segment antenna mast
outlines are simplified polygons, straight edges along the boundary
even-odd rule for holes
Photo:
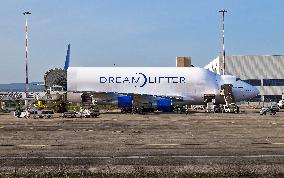
[[[222,30],[221,28],[222,34],[222,40],[221,38],[222,44],[222,50],[221,54],[222,58],[222,66],[221,71],[222,69],[222,75],[225,75],[225,33],[224,35],[225,31],[224,23],[225,13],[228,11],[224,10],[220,10],[219,13],[221,13],[222,17]]]

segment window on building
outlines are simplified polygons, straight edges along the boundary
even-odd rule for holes
[[[263,86],[284,86],[284,79],[263,79]]]
[[[277,102],[281,100],[282,99],[282,95],[264,95],[264,101],[267,102]]]
[[[241,80],[251,85],[256,86],[261,86],[261,80],[257,79],[250,79],[246,80]]]

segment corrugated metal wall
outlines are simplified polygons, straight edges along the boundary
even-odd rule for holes
[[[226,56],[226,73],[229,74],[237,75],[238,76],[242,79],[284,79],[284,56]]]
[[[263,79],[284,79],[284,56],[271,56],[267,55],[269,56],[226,56],[226,64],[225,73],[230,75],[234,75],[238,77],[242,80],[253,79],[259,79],[263,82]],[[261,86],[257,88],[260,90],[260,95],[281,95],[284,90],[284,86]]]

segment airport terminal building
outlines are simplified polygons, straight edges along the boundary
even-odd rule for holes
[[[233,75],[242,80],[258,88],[261,93],[256,97],[251,100],[257,102],[263,101],[268,102],[277,102],[282,99],[282,94],[284,91],[284,55],[250,55],[242,56],[237,55],[235,56],[226,56],[225,61],[225,74],[229,75]],[[222,60],[219,56],[216,59],[212,60],[209,64],[204,67],[211,71],[219,74],[222,73]]]

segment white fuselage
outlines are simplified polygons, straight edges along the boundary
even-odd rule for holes
[[[228,81],[224,81],[220,76],[205,69],[196,67],[179,67],[181,68],[173,67],[69,67],[67,73],[67,88],[68,92],[103,92],[110,93],[133,94],[141,94],[157,96],[176,97],[182,97],[184,101],[188,101],[188,104],[204,104],[204,94],[215,94],[216,98],[216,102],[223,103],[224,101],[224,97],[220,96],[220,86]],[[245,82],[241,83],[237,81],[230,81],[234,85],[241,85]],[[236,96],[242,96],[237,94],[239,90],[235,90]],[[245,99],[247,98],[239,97],[235,100]],[[246,87],[251,86],[247,84]]]

